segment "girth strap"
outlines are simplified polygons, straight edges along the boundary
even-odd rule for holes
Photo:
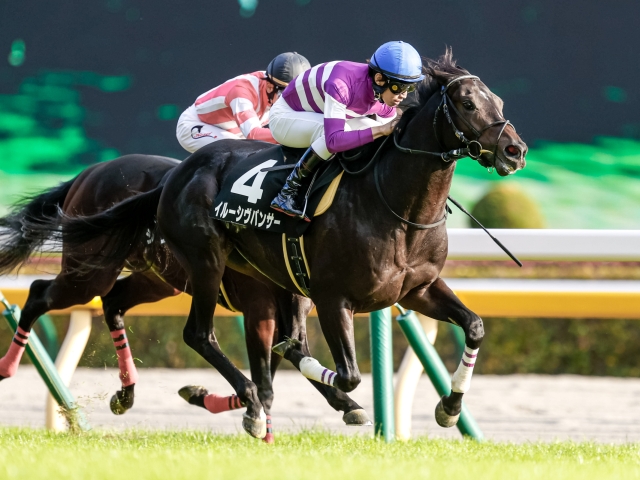
[[[227,309],[233,312],[239,312],[239,310],[233,306],[226,291],[224,284],[224,278],[220,284],[217,303]]]
[[[284,258],[286,267],[292,281],[301,294],[310,298],[310,273],[304,250],[304,241],[302,236],[298,237],[288,235],[283,232],[282,241]]]

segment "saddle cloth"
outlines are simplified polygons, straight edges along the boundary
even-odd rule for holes
[[[301,235],[310,224],[301,219],[291,217],[270,208],[271,201],[277,196],[295,165],[306,149],[293,149],[276,145],[258,151],[239,161],[224,180],[220,190],[213,203],[210,214],[214,219],[233,224],[282,234]],[[310,218],[324,213],[329,207],[333,199],[343,172],[338,162],[331,161],[317,171],[309,189],[299,192],[301,198],[307,196],[306,214]]]

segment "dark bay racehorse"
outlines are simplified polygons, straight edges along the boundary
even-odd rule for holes
[[[371,167],[358,177],[345,175],[330,209],[315,219],[305,235],[305,251],[311,274],[311,297],[317,307],[321,325],[336,365],[334,373],[300,350],[294,341],[279,345],[277,350],[295,363],[305,376],[348,392],[356,388],[361,379],[355,356],[353,314],[386,308],[397,302],[430,317],[461,326],[466,336],[466,346],[462,361],[452,380],[452,392],[436,406],[436,419],[441,426],[454,426],[459,416],[463,394],[468,390],[475,360],[484,335],[482,319],[465,307],[439,276],[447,255],[446,203],[457,159],[470,156],[504,176],[524,167],[527,147],[502,114],[502,102],[477,78],[455,64],[449,51],[437,61],[428,61],[425,81],[418,87],[414,105],[405,112],[394,137],[380,143]],[[226,267],[251,275],[257,270],[292,293],[297,291],[283,262],[281,235],[228,225],[209,218],[210,207],[222,183],[236,163],[265,145],[249,141],[219,141],[196,152],[172,171],[164,185],[104,213],[84,220],[107,229],[115,240],[101,264],[108,267],[111,259],[128,255],[136,224],[152,221],[157,210],[158,229],[187,274],[194,298],[184,334],[184,339],[227,379],[247,406],[247,415],[259,423],[260,405],[251,382],[222,354],[213,331],[213,317],[220,283]],[[81,221],[67,223],[71,234]],[[135,211],[136,221],[126,221]],[[120,224],[109,224],[116,217]]]
[[[111,333],[124,331],[123,317],[127,310],[139,304],[153,302],[191,290],[186,274],[158,238],[151,239],[151,229],[144,242],[139,243],[121,263],[106,269],[91,269],[95,252],[100,252],[110,241],[100,230],[89,233],[77,246],[62,245],[61,273],[54,280],[36,280],[31,286],[28,299],[23,309],[19,327],[28,333],[36,319],[48,311],[86,303],[96,296],[102,296],[105,320]],[[22,264],[54,234],[63,217],[96,214],[130,197],[156,188],[180,162],[171,158],[143,155],[130,155],[90,167],[75,178],[43,193],[22,201],[10,215],[0,219],[0,274],[9,272]],[[233,270],[227,270],[224,275],[225,293],[230,306],[244,313],[247,348],[252,378],[257,386],[257,395],[268,417],[273,400],[272,379],[281,357],[271,353],[272,342],[287,336],[298,339],[306,345],[305,319],[313,304],[310,300],[282,289],[263,277],[259,281]],[[367,424],[368,419],[364,410],[344,393],[316,382],[312,382],[336,410],[344,411],[344,422],[351,425]],[[122,389],[112,398],[111,407],[114,413],[121,414],[133,406],[135,384],[137,377],[135,366],[131,363],[121,366]],[[200,387],[181,389],[181,394],[192,403],[202,406],[204,394]],[[117,279],[125,265],[133,272],[125,278]]]

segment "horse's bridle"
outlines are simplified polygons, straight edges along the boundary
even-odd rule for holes
[[[433,123],[434,135],[440,147],[444,150],[439,138],[437,130],[437,121],[439,112],[442,111],[447,121],[451,126],[454,134],[466,147],[440,152],[432,152],[421,150],[416,150],[403,147],[398,143],[397,137],[394,133],[394,143],[397,149],[404,153],[413,154],[424,154],[440,156],[443,161],[448,162],[462,158],[468,157],[474,160],[479,161],[482,154],[487,153],[492,153],[494,160],[494,165],[497,157],[497,148],[501,137],[506,127],[510,125],[515,129],[513,125],[509,120],[503,119],[489,124],[478,130],[467,120],[462,115],[455,106],[448,94],[448,89],[454,84],[462,80],[467,79],[479,80],[479,77],[472,75],[463,75],[453,79],[445,86],[441,86],[441,93],[442,99],[435,113]],[[494,146],[493,150],[488,150],[484,149],[479,139],[487,130],[498,125],[502,125]],[[449,109],[452,109],[456,115],[470,130],[476,138],[472,140],[467,139],[464,133],[458,128],[454,122]]]
[[[478,131],[471,123],[462,116],[453,103],[447,92],[453,84],[465,79],[479,80],[479,77],[472,75],[463,75],[453,79],[445,86],[441,87],[442,100],[436,111],[433,122],[434,134],[439,146],[444,150],[438,137],[437,128],[438,113],[442,110],[455,135],[466,147],[442,152],[433,152],[410,149],[399,145],[396,133],[393,134],[395,147],[403,153],[412,154],[424,154],[438,156],[446,163],[466,157],[479,161],[482,154],[489,153],[493,154],[494,166],[497,156],[497,148],[501,137],[506,127],[510,125],[515,129],[512,123],[505,119],[488,124]],[[403,218],[394,211],[387,202],[383,195],[378,176],[378,162],[374,168],[374,179],[377,192],[384,205],[392,215],[403,223],[418,229],[432,229],[445,223],[449,212],[449,207],[445,205],[445,211],[442,218],[436,222],[429,224],[423,224],[415,223]],[[493,150],[485,150],[479,140],[485,131],[498,125],[502,125],[494,146]],[[467,139],[463,132],[456,126],[450,114],[449,107],[460,118],[471,131],[476,138],[472,140]],[[369,164],[373,163],[388,137],[381,145]],[[368,166],[357,173],[367,170]]]

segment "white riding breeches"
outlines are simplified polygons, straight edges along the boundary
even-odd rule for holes
[[[330,158],[332,154],[327,148],[324,133],[324,115],[320,113],[294,110],[288,105],[284,99],[280,97],[270,109],[269,127],[274,138],[280,144],[294,148],[307,148],[311,146],[316,154],[325,160]],[[347,120],[345,124],[345,131],[360,130],[386,124],[394,118],[381,118],[376,116],[377,120],[366,117],[359,117]]]
[[[179,118],[176,130],[177,139],[183,148],[189,152],[192,153],[206,145],[222,139],[240,139],[245,138],[240,134],[234,134],[213,125],[202,122],[198,117],[193,105],[183,112]]]

